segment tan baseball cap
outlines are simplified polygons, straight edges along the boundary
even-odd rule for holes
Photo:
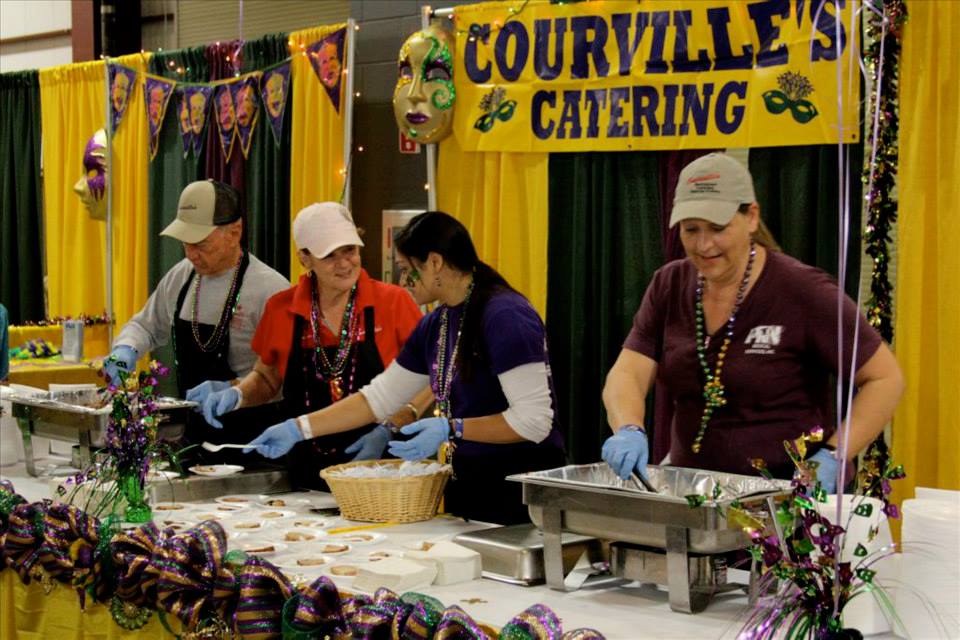
[[[675,193],[674,203],[669,224],[670,228],[682,220],[693,218],[702,219],[718,225],[725,225],[729,223],[741,205],[756,202],[752,178],[747,168],[730,156],[716,152],[705,155],[690,163],[681,171]]]
[[[349,246],[364,246],[348,209],[341,204],[332,202],[312,203],[298,213],[293,224],[293,235],[295,244],[298,250],[307,249],[315,257],[324,258],[340,247]]]
[[[176,219],[161,232],[162,236],[172,237],[185,243],[192,244],[201,242],[218,226],[233,223],[241,217],[239,198],[239,192],[229,185],[211,180],[192,182],[185,187],[180,196]]]

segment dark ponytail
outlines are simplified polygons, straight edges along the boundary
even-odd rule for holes
[[[472,377],[475,365],[486,360],[486,350],[483,341],[481,322],[486,303],[496,294],[507,291],[516,292],[495,269],[480,260],[468,231],[463,224],[448,214],[440,211],[429,211],[416,216],[401,230],[396,239],[397,252],[422,263],[426,262],[430,251],[439,254],[447,264],[459,271],[474,274],[474,287],[461,329],[461,345],[456,364],[459,374],[464,381]]]

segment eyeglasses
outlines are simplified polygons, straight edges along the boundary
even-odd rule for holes
[[[399,285],[405,287],[414,287],[421,278],[419,272],[416,268],[412,268],[401,267],[399,275]]]

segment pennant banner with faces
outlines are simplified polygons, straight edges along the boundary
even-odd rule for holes
[[[108,64],[110,83],[110,96],[111,130],[116,132],[120,125],[128,105],[130,96],[137,79],[137,71],[133,69],[117,64]]]
[[[336,31],[313,43],[307,47],[307,54],[313,69],[327,93],[335,109],[339,114],[343,72],[343,63],[346,33],[346,27]]]
[[[203,141],[203,136],[209,111],[210,99],[214,89],[206,85],[179,85],[176,90],[179,99],[178,114],[179,128],[183,146],[184,159],[192,150],[195,156],[199,155]]]
[[[155,158],[159,145],[159,136],[167,107],[177,84],[176,82],[159,76],[147,74],[145,78],[144,91],[150,147],[150,159]]]
[[[284,115],[290,84],[290,62],[288,60],[280,64],[264,70],[260,79],[260,96],[264,107],[266,118],[270,125],[276,146],[279,147],[281,143]]]

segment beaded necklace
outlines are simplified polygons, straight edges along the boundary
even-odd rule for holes
[[[239,277],[240,269],[244,254],[241,249],[240,257],[234,270],[232,282],[228,291],[218,323],[208,340],[202,341],[199,331],[198,311],[202,277],[197,273],[194,287],[193,306],[191,316],[191,328],[193,337],[200,350],[206,353],[212,352],[218,349],[223,338],[226,334],[229,321],[236,309],[240,289]]]
[[[464,322],[468,306],[476,281],[471,281],[462,305],[462,311],[455,341],[449,360],[446,356],[449,329],[448,306],[444,304],[441,310],[440,330],[438,338],[436,360],[434,366],[435,375],[431,381],[431,385],[436,401],[434,416],[452,418],[450,398],[453,380],[457,366],[457,360]]]
[[[708,423],[714,410],[727,404],[727,400],[724,396],[725,390],[720,378],[726,353],[732,340],[733,328],[738,311],[743,301],[749,281],[756,252],[755,242],[751,241],[749,256],[743,278],[739,286],[731,313],[727,322],[724,339],[718,354],[715,369],[711,372],[706,355],[709,339],[705,326],[705,316],[703,308],[703,295],[705,280],[703,274],[698,274],[696,289],[696,348],[698,360],[705,377],[703,396],[705,404],[698,431],[692,446],[693,453],[699,453]]]
[[[310,325],[314,342],[314,361],[317,377],[328,382],[331,398],[335,403],[343,397],[342,377],[354,342],[358,339],[359,325],[358,319],[359,315],[354,313],[357,287],[356,282],[351,289],[341,323],[339,341],[333,362],[331,362],[321,344],[320,327],[322,315],[320,310],[318,284],[315,274],[311,274],[312,288],[311,321]],[[355,356],[347,389],[348,394],[352,386],[356,361]]]

